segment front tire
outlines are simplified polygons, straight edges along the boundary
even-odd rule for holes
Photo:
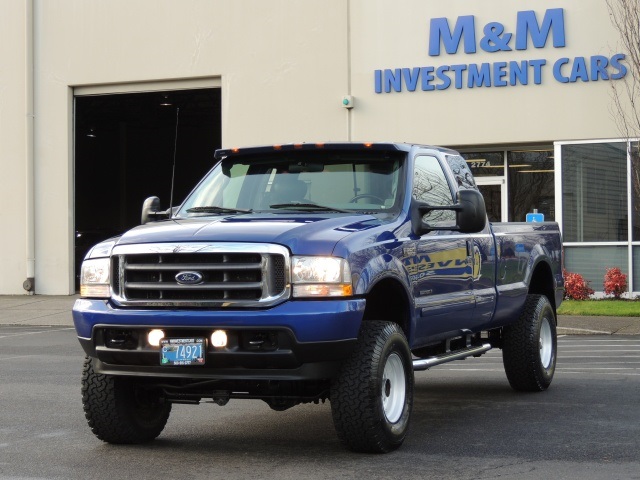
[[[396,323],[380,321],[363,322],[355,351],[345,363],[339,375],[331,384],[330,399],[334,424],[339,438],[351,450],[359,452],[386,453],[399,447],[403,442],[408,430],[413,400],[413,391],[414,379],[411,353],[405,335]]]
[[[528,295],[520,317],[517,322],[503,329],[503,363],[508,380],[513,389],[520,391],[543,391],[550,386],[555,372],[557,348],[557,340],[555,314],[549,300],[544,295]]]
[[[109,443],[118,444],[136,444],[149,442],[156,438],[163,430],[168,420],[171,409],[171,404],[163,401],[157,391],[143,388],[132,379],[125,377],[110,376],[96,373],[93,367],[93,359],[85,357],[82,379],[82,398],[86,419],[93,432],[99,439]]]

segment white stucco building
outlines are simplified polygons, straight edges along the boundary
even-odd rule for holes
[[[628,275],[636,295],[640,290],[640,199],[631,179],[640,167],[615,124],[611,83],[624,81],[628,62],[603,0],[487,0],[481,4],[467,1],[295,0],[0,0],[0,226],[0,294],[24,294],[25,280],[34,278],[35,294],[74,294],[77,258],[82,255],[82,239],[132,227],[139,215],[142,197],[167,190],[178,121],[177,180],[184,191],[213,163],[213,148],[309,141],[400,141],[443,145],[462,150],[475,172],[493,220],[523,221],[534,209],[560,224],[565,238],[566,269],[583,274],[600,291],[606,267],[619,267]],[[345,96],[353,100],[353,109],[343,106]]]

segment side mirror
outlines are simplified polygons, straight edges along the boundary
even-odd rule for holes
[[[459,190],[458,197],[458,203],[463,208],[457,212],[457,224],[462,233],[476,233],[481,231],[485,228],[487,219],[486,207],[483,196],[479,191],[469,189]]]
[[[463,233],[474,233],[482,231],[486,225],[486,209],[484,199],[482,195],[479,191],[468,189],[459,190],[457,202],[455,205],[445,206],[434,206],[412,199],[411,208],[411,212],[412,232],[419,236],[430,231],[441,230],[452,230],[459,231]],[[428,213],[435,210],[448,210],[456,212],[456,226],[438,227],[430,226],[423,221],[423,216]]]
[[[145,224],[154,221],[168,218],[168,212],[160,210],[160,200],[157,196],[153,196],[146,199],[143,204],[141,218],[141,224]]]

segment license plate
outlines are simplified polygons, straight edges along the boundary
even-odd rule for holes
[[[205,365],[205,338],[164,338],[161,340],[160,359],[160,364],[164,366],[180,366]]]

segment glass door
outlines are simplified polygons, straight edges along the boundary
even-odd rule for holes
[[[507,218],[505,182],[504,179],[475,178],[477,185],[484,198],[486,207],[487,215],[490,222],[506,222]]]

